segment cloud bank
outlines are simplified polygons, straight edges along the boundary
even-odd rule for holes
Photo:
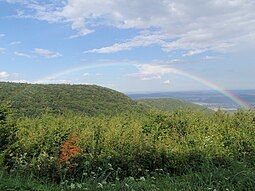
[[[34,52],[38,55],[46,58],[54,58],[62,56],[61,54],[57,52],[53,52],[48,50],[39,48],[35,48]]]
[[[57,1],[47,1],[48,3],[32,0],[6,0],[10,3],[20,3],[27,9],[18,11],[16,17],[23,18],[31,18],[51,22],[67,23],[76,33],[69,38],[73,38],[86,35],[94,31],[101,26],[108,26],[120,29],[135,29],[141,32],[146,30],[147,34],[141,34],[123,42],[117,42],[106,47],[101,47],[85,52],[104,53],[113,53],[121,51],[130,50],[135,47],[144,47],[159,44],[162,50],[169,53],[176,51],[183,51],[183,56],[191,56],[207,52],[218,52],[223,53],[234,50],[237,46],[253,43],[255,39],[255,0],[249,0],[184,0],[107,0],[79,0]]]

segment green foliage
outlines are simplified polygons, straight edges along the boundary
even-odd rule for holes
[[[0,150],[2,151],[6,149],[8,145],[11,145],[15,140],[15,133],[16,127],[15,129],[15,124],[10,118],[9,108],[5,106],[0,105]]]
[[[17,116],[27,116],[32,117],[47,113],[60,114],[74,113],[79,114],[85,113],[90,116],[105,115],[112,115],[117,114],[123,112],[130,112],[143,110],[137,103],[133,101],[128,97],[123,94],[113,90],[106,88],[101,87],[94,85],[67,85],[65,84],[59,85],[26,84],[10,83],[0,82],[0,99],[2,103],[11,103],[11,108],[15,111]]]
[[[186,107],[186,102],[182,108],[177,110],[178,101],[174,105],[172,100],[152,100],[146,107],[144,103],[136,103],[125,96],[108,89],[95,86],[47,85],[39,85],[0,83],[0,98],[7,103],[11,103],[12,111],[16,111],[14,119],[7,107],[0,107],[0,141],[1,145],[0,164],[0,190],[125,190],[247,190],[253,190],[255,183],[255,111],[238,111],[232,114],[220,111],[208,114],[208,110]],[[28,180],[24,185],[24,179]],[[148,108],[152,109],[149,113]]]
[[[170,113],[162,112],[152,112],[148,115],[121,115],[110,117],[63,116],[55,117],[57,116],[46,115],[32,119],[26,118],[19,120],[17,124],[17,140],[13,145],[9,147],[9,152],[4,156],[13,162],[5,164],[11,169],[22,174],[30,172],[34,177],[39,178],[43,177],[54,182],[61,182],[67,180],[75,180],[80,181],[85,179],[89,179],[99,181],[113,181],[126,178],[130,176],[137,178],[147,176],[152,176],[159,173],[168,173],[174,175],[184,175],[190,172],[199,173],[207,166],[223,167],[230,168],[232,164],[239,162],[251,168],[254,168],[255,154],[255,113],[250,111],[239,111],[232,115],[222,112],[217,112],[213,115],[207,115],[203,112],[187,110],[181,110]],[[67,159],[61,159],[61,154],[64,146],[71,151],[67,153]],[[74,136],[76,141],[72,141]],[[72,151],[76,148],[76,152]]]
[[[30,177],[21,177],[16,175],[6,176],[0,173],[0,190],[23,190],[46,191],[68,191],[72,190],[79,191],[98,191],[103,190],[114,191],[153,191],[157,190],[164,191],[178,191],[183,190],[187,191],[200,190],[227,190],[231,191],[238,190],[254,190],[255,180],[255,168],[250,168],[241,163],[237,163],[231,167],[203,166],[203,167],[201,172],[189,172],[184,175],[178,176],[167,174],[158,174],[154,176],[150,176],[140,177],[136,179],[132,177],[128,177],[121,181],[116,180],[111,182],[103,181],[97,181],[89,179],[85,179],[80,182],[75,182],[71,180],[66,180],[60,184],[54,184],[40,181],[36,181]]]
[[[60,189],[57,185],[48,184],[44,182],[41,182],[33,180],[31,177],[21,177],[16,175],[12,175],[10,176],[0,171],[0,190],[3,191],[61,191],[61,187]]]

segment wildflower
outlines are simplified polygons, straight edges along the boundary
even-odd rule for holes
[[[98,187],[97,185],[98,188],[103,188],[103,184],[102,183],[98,183]]]
[[[77,183],[76,185],[80,190],[82,188],[82,184]]]
[[[130,180],[134,181],[135,180],[134,177],[129,177]]]
[[[112,164],[108,163],[109,169],[110,170],[114,170],[112,166]]]
[[[110,156],[108,156],[107,159],[109,160],[113,157]]]
[[[75,189],[75,184],[71,183],[70,187],[71,189]]]
[[[89,161],[85,161],[85,165],[87,166],[91,163]]]
[[[113,171],[114,169],[111,167],[108,169]]]
[[[140,177],[141,182],[142,181],[145,181],[145,177]]]

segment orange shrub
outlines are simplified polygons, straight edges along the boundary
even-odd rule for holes
[[[60,165],[64,164],[68,164],[72,158],[76,155],[80,153],[81,149],[77,146],[76,145],[77,141],[78,143],[79,138],[76,136],[72,136],[62,144],[60,151],[59,159],[59,163]]]

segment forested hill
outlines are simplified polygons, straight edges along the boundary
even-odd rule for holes
[[[123,94],[113,90],[94,85],[69,85],[63,84],[53,85],[31,84],[0,82],[0,99],[1,103],[8,104],[12,107],[15,112],[20,116],[24,115],[27,116],[37,116],[43,113],[52,113],[59,114],[71,112],[72,113],[84,113],[91,116],[96,115],[102,114],[109,115],[116,114],[122,112],[127,112],[140,110],[138,104],[127,96]]]

